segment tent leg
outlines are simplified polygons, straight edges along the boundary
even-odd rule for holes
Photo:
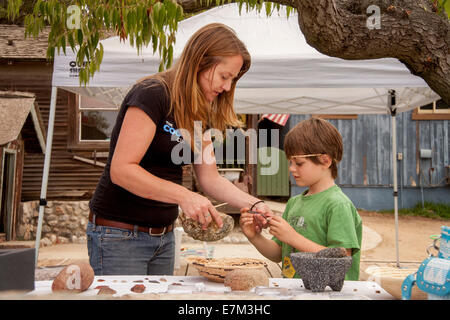
[[[52,147],[53,135],[55,118],[55,114],[57,93],[57,87],[52,87],[51,95],[50,110],[49,115],[47,137],[45,153],[43,173],[41,189],[38,222],[35,247],[36,251],[35,256],[35,267],[37,267],[39,251],[40,242],[41,238],[42,226],[44,211],[46,205],[47,185],[48,181]]]
[[[393,188],[394,202],[395,222],[396,244],[396,259],[397,267],[400,267],[399,260],[399,243],[398,220],[398,193],[397,170],[397,161],[396,157],[397,153],[396,125],[396,116],[394,112],[391,119],[392,127],[392,144],[393,178]]]

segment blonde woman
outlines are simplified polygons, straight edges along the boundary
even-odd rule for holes
[[[173,224],[178,215],[178,206],[182,209],[185,215],[200,222],[206,229],[213,219],[221,227],[222,222],[212,203],[205,197],[182,186],[182,164],[173,157],[173,149],[181,143],[188,143],[190,155],[196,155],[193,142],[195,121],[201,121],[202,127],[222,130],[230,126],[237,126],[239,122],[233,108],[233,99],[236,83],[250,67],[251,59],[246,47],[237,37],[232,28],[214,22],[198,30],[189,40],[176,64],[167,71],[142,79],[133,87],[124,99],[111,136],[110,151],[106,166],[90,204],[90,213],[87,233],[89,258],[96,275],[126,274],[131,275],[173,275],[174,245]],[[195,174],[202,189],[209,196],[237,207],[252,207],[269,216],[273,214],[264,202],[242,191],[218,174],[215,161],[193,161]],[[211,140],[203,140],[202,151],[211,150]]]

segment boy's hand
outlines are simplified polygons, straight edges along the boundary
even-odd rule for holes
[[[254,219],[255,219],[254,214],[248,213],[249,209],[250,208],[243,208],[240,210],[241,214],[241,215],[239,220],[241,228],[245,236],[249,239],[251,239],[261,232],[261,228],[256,224]]]
[[[269,233],[276,237],[276,238],[282,242],[289,244],[289,241],[293,239],[298,235],[294,228],[285,220],[282,217],[278,216],[273,216],[270,220],[269,224],[270,230],[269,228]]]
[[[270,208],[270,207],[263,202],[257,204],[253,210],[254,211],[261,213],[259,214],[254,214],[254,218],[256,225],[256,229],[259,233],[263,228],[267,228],[269,226],[269,222],[271,218],[275,215]]]

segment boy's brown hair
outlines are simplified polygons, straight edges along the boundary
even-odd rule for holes
[[[323,119],[313,117],[313,118],[299,122],[296,126],[289,131],[284,140],[284,150],[288,159],[297,155],[320,154],[328,154],[332,160],[332,163],[330,167],[332,176],[335,180],[338,175],[337,163],[341,161],[343,153],[343,145],[342,138],[338,130],[329,122]],[[308,157],[313,163],[322,164],[318,156],[314,156],[312,157]]]

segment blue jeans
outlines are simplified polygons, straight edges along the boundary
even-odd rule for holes
[[[173,275],[174,267],[175,242],[173,230],[161,236],[152,236],[147,233],[137,231],[137,225],[133,231],[124,229],[95,225],[91,222],[88,222],[86,233],[87,235],[87,245],[90,264],[94,271],[95,275]]]

